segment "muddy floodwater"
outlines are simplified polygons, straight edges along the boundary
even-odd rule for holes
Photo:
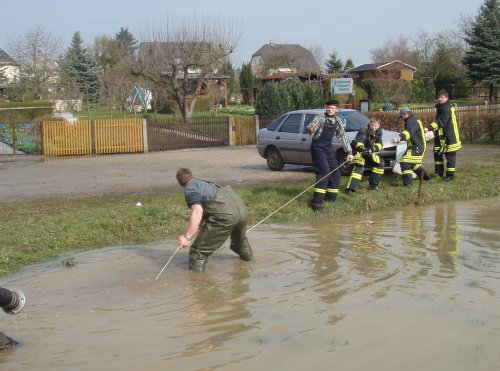
[[[155,278],[176,247],[174,240],[143,246],[126,246],[68,254],[50,263],[32,266],[0,279],[0,287],[21,289],[27,298],[26,306],[20,314],[12,316],[0,312],[1,331],[21,343],[17,348],[0,352],[0,370],[412,370],[500,370],[500,199],[452,203],[365,215],[320,224],[262,225],[248,233],[257,259],[250,263],[241,262],[227,247],[210,259],[205,275],[187,271],[187,251],[179,251],[159,278]]]

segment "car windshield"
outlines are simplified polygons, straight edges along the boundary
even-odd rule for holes
[[[339,111],[336,115],[340,117],[346,124],[345,129],[346,132],[351,131],[357,131],[362,128],[368,125],[369,121],[367,117],[360,113],[356,111]]]

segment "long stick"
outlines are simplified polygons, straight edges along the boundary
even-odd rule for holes
[[[420,179],[418,191],[418,200],[420,200],[421,195],[421,191],[423,180],[424,173],[422,172],[419,177]]]
[[[159,273],[156,277],[155,280],[157,280],[162,273],[170,262],[175,255],[180,249],[180,245],[178,245],[177,249],[176,249],[167,262]]]

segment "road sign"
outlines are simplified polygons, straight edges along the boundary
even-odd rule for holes
[[[351,78],[334,78],[336,79],[331,79],[331,93],[334,94],[352,94],[353,92],[353,79]]]

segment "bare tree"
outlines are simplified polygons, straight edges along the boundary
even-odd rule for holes
[[[139,47],[137,72],[146,79],[165,89],[168,95],[179,107],[185,122],[189,123],[199,93],[205,80],[213,78],[221,66],[228,61],[230,55],[238,45],[240,33],[233,24],[207,18],[200,20],[196,18],[168,20],[157,26],[152,26],[140,36],[141,43]]]
[[[21,66],[21,78],[25,80],[29,89],[30,89],[35,97],[39,99],[48,98],[49,89],[51,85],[55,85],[58,71],[58,67],[56,61],[60,53],[63,40],[59,37],[55,37],[45,31],[42,26],[37,26],[23,35],[8,39],[8,47],[11,55]]]
[[[130,66],[124,61],[112,67],[103,72],[104,93],[107,98],[108,104],[111,109],[118,109],[123,116],[124,116],[129,103],[129,99],[132,94],[133,90],[136,85],[139,85],[136,77],[132,76],[130,72]]]
[[[465,54],[465,44],[459,35],[454,31],[444,31],[438,34],[432,35],[425,31],[419,31],[413,39],[413,48],[416,56],[414,65],[417,69],[416,77],[424,83],[428,85],[431,81],[433,85],[443,88],[450,89],[454,98],[453,86],[463,86],[466,82],[466,71],[461,62]]]
[[[466,51],[468,46],[467,44],[466,39],[468,33],[471,34],[475,20],[474,16],[470,14],[461,14],[456,21],[457,30],[452,31],[454,37],[462,42]]]
[[[419,30],[414,38],[412,39],[413,43],[413,47],[417,56],[415,66],[419,74],[422,79],[429,79],[433,81],[435,78],[435,71],[433,67],[433,57],[435,53],[436,49],[436,37],[423,30]]]
[[[374,90],[378,93],[380,101],[393,103],[397,106],[408,101],[410,85],[409,81],[400,79],[401,75],[401,67],[396,65],[392,67],[377,71],[377,78],[373,80]]]
[[[217,117],[218,111],[221,107],[221,102],[224,98],[224,94],[227,84],[223,81],[211,81],[207,86],[207,92],[209,107],[215,117],[216,115]]]
[[[316,61],[320,67],[325,65],[325,63],[326,59],[324,50],[322,46],[320,45],[310,45],[305,47],[307,48],[311,53]]]
[[[390,39],[381,47],[375,49],[369,50],[372,57],[372,61],[375,63],[382,63],[397,60],[407,63],[411,64],[414,60],[409,44],[409,39],[401,34],[397,40]]]

